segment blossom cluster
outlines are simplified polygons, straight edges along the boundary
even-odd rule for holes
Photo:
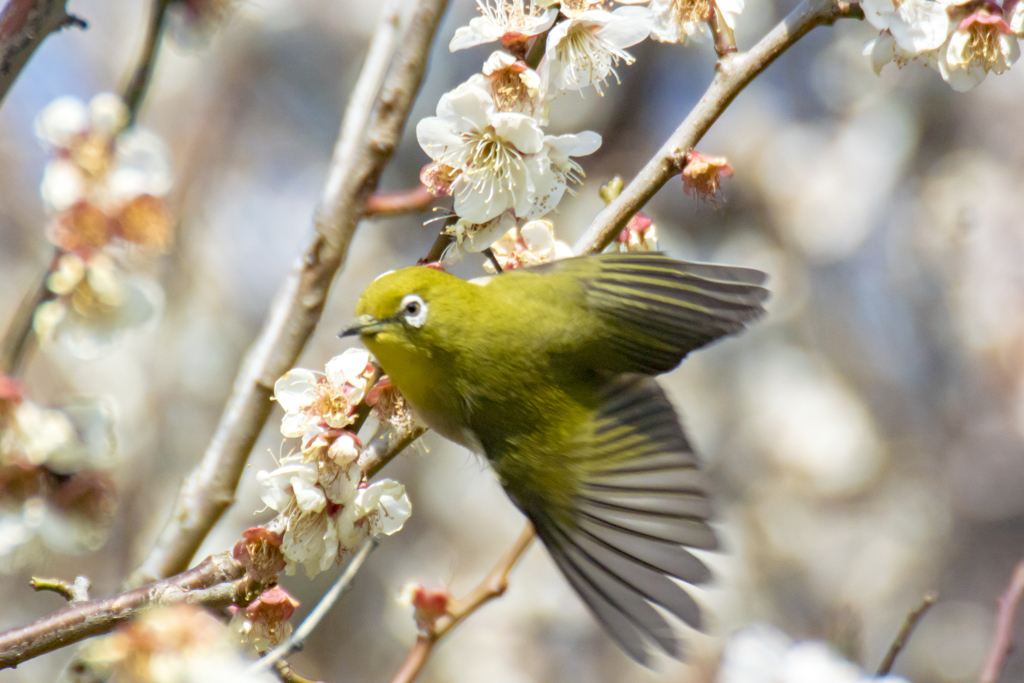
[[[358,437],[347,429],[355,420],[358,407],[366,398],[377,371],[367,350],[350,349],[328,362],[324,374],[300,368],[288,372],[275,383],[274,397],[285,411],[280,430],[285,437],[300,438],[300,450],[282,458],[276,470],[258,472],[262,500],[280,515],[269,526],[283,536],[280,545],[289,574],[300,564],[310,577],[349,557],[366,537],[381,534],[390,535],[401,529],[412,510],[404,486],[390,479],[367,483],[358,462],[360,443]],[[389,408],[395,409],[395,401],[388,401]]]
[[[55,156],[46,166],[40,190],[48,216],[47,236],[59,251],[47,282],[50,298],[37,309],[34,327],[42,339],[57,337],[80,357],[94,357],[120,333],[148,322],[159,308],[160,295],[154,284],[126,274],[122,262],[129,249],[164,250],[170,242],[172,220],[163,200],[172,183],[166,148],[158,136],[140,127],[128,127],[129,110],[116,94],[100,93],[87,104],[73,97],[62,97],[49,104],[35,119],[35,132],[43,146]]]
[[[886,63],[894,62],[900,66],[912,61],[917,61],[938,70],[944,80],[957,92],[970,90],[984,80],[989,73],[1002,74],[1020,57],[1019,39],[1024,37],[1024,3],[1014,0],[863,0],[861,4],[868,21],[882,32],[865,46],[864,54],[870,57],[874,69],[878,74]]]
[[[554,210],[571,183],[579,183],[585,174],[574,157],[589,155],[599,148],[602,138],[592,131],[554,136],[545,133],[551,99],[592,86],[600,95],[610,76],[618,79],[615,66],[635,61],[627,49],[649,37],[666,42],[702,41],[709,36],[708,25],[714,13],[731,28],[743,7],[743,0],[621,0],[618,7],[606,9],[604,1],[571,0],[557,4],[532,0],[477,0],[481,14],[457,30],[449,47],[453,51],[499,41],[504,49],[493,52],[478,73],[440,98],[435,116],[422,119],[417,126],[417,141],[432,160],[420,177],[435,196],[452,195],[457,222],[447,230],[465,250],[480,251],[492,247],[510,267],[536,261],[538,251],[547,253],[543,260],[560,257],[553,237],[543,236],[543,227],[534,222]]]
[[[44,408],[23,396],[17,382],[0,375],[0,566],[11,569],[32,558],[28,555],[41,546],[53,551],[76,554],[95,549],[105,540],[107,526],[114,508],[114,490],[110,458],[113,446],[109,414],[101,405],[84,402],[59,409]]]

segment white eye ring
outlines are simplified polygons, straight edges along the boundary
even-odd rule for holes
[[[425,322],[427,317],[428,309],[427,305],[419,295],[411,294],[406,296],[402,299],[400,309],[406,320],[410,325],[416,328],[420,328]]]

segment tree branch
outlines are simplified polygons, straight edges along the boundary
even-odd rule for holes
[[[1010,650],[1011,646],[1015,613],[1024,591],[1024,559],[1015,568],[1011,581],[1005,592],[1000,596],[995,635],[987,658],[979,679],[979,683],[995,683],[998,679],[1003,667],[1004,660]]]
[[[10,322],[0,344],[0,375],[15,376],[19,375],[34,345],[32,332],[35,312],[39,305],[53,297],[47,285],[47,279],[56,266],[60,253],[58,249],[54,254],[49,265],[36,281],[32,289],[25,295]]]
[[[411,683],[423,669],[437,642],[472,613],[491,600],[501,596],[508,589],[508,578],[512,570],[531,545],[536,536],[532,523],[528,522],[513,546],[488,574],[482,582],[462,599],[452,603],[446,615],[441,618],[426,633],[421,633],[402,666],[393,679],[391,683]]]
[[[679,173],[677,158],[695,146],[721,114],[750,81],[763,71],[781,54],[812,29],[820,25],[830,25],[840,18],[864,18],[863,12],[856,3],[843,0],[803,0],[799,6],[748,52],[728,54],[719,60],[713,81],[697,105],[641,171],[619,196],[598,214],[583,236],[573,245],[576,254],[600,252],[623,230],[630,219],[669,179]]]
[[[425,71],[432,39],[448,0],[419,0],[403,35],[397,30],[402,0],[391,0],[385,9],[345,115],[321,199],[315,213],[315,231],[311,243],[280,290],[263,329],[246,358],[212,440],[200,463],[185,481],[168,524],[144,564],[132,575],[132,585],[173,574],[186,567],[204,538],[230,504],[252,448],[272,409],[271,397],[274,381],[292,367],[319,322],[331,283],[347,256],[349,243],[385,165],[397,145]]]
[[[79,18],[66,12],[67,0],[9,0],[0,17],[0,103],[2,103],[11,86],[31,56],[49,34],[56,32],[67,26],[87,27],[86,22]]]
[[[139,108],[148,88],[156,62],[160,42],[170,0],[153,0],[149,24],[143,49],[133,74],[123,93],[122,98],[129,111],[129,126],[133,125],[137,117]]]
[[[398,427],[386,426],[379,430],[366,445],[360,453],[358,463],[367,479],[372,478],[389,462],[403,450],[410,445],[426,431],[425,427],[413,424]]]
[[[209,557],[193,569],[167,580],[145,586],[111,597],[73,603],[61,610],[22,627],[0,633],[0,669],[14,667],[27,660],[88,638],[108,632],[119,624],[136,616],[140,610],[153,605],[166,605],[184,602],[204,605],[214,608],[223,608],[230,604],[246,605],[247,601],[235,582],[243,576],[245,570],[228,552]]]

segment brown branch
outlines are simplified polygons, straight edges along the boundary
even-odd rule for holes
[[[425,210],[435,199],[422,184],[411,190],[396,192],[376,192],[369,196],[365,209],[364,217],[369,218],[384,218],[419,212]]]
[[[367,479],[372,478],[389,462],[403,450],[410,445],[426,431],[425,427],[413,424],[409,424],[397,427],[389,425],[381,427],[360,453],[358,463]]]
[[[33,325],[35,312],[40,305],[54,296],[47,287],[47,279],[56,266],[60,254],[59,250],[54,253],[50,264],[37,280],[30,291],[25,295],[10,322],[0,344],[0,374],[13,377],[19,375],[34,347]]]
[[[144,45],[133,74],[125,88],[122,97],[129,111],[129,126],[134,124],[137,117],[139,108],[148,88],[156,62],[168,8],[171,0],[153,0],[149,24]]]
[[[452,603],[446,615],[442,617],[426,632],[420,634],[405,661],[393,679],[391,683],[411,683],[422,670],[439,640],[471,614],[488,602],[504,594],[508,587],[509,574],[531,545],[536,536],[533,526],[528,522],[513,546],[494,567],[480,584],[463,598]]]
[[[353,233],[364,213],[367,200],[376,187],[384,167],[398,142],[425,71],[431,42],[448,0],[418,0],[404,34],[398,32],[399,9],[408,3],[392,0],[378,28],[344,119],[320,202],[315,213],[315,231],[312,241],[279,292],[263,328],[245,360],[213,438],[202,459],[184,483],[169,522],[146,561],[132,576],[133,585],[175,573],[185,568],[207,534],[231,503],[251,450],[270,413],[274,381],[292,367],[319,322],[332,280],[344,262]]]
[[[244,575],[244,568],[233,560],[229,552],[207,558],[193,569],[167,580],[145,586],[106,598],[72,603],[67,607],[24,626],[0,633],[0,669],[16,666],[24,661],[94,636],[108,632],[121,623],[134,617],[144,608],[154,605],[166,605],[184,602],[204,605],[214,608],[223,608],[230,604],[246,605],[247,599],[236,582]]]
[[[33,53],[48,35],[69,26],[87,28],[86,22],[79,18],[66,12],[67,0],[9,0],[0,17],[0,104],[13,83]]]
[[[994,683],[998,680],[1006,655],[1010,652],[1013,633],[1013,624],[1016,610],[1024,591],[1024,559],[1016,566],[1009,585],[998,601],[998,610],[995,633],[989,653],[979,679],[979,683]]]
[[[937,595],[933,592],[926,594],[919,606],[908,614],[877,670],[876,676],[881,677],[889,673],[897,657],[907,643],[917,625],[937,600]]]
[[[781,54],[817,25],[829,25],[841,18],[864,18],[863,12],[856,3],[843,0],[803,0],[799,6],[748,52],[727,55],[718,62],[713,81],[697,105],[641,171],[619,196],[597,215],[583,236],[573,246],[577,254],[601,252],[623,230],[630,219],[668,180],[678,173],[677,158],[695,146],[721,114],[750,81],[763,71]]]
[[[36,577],[32,577],[30,581],[31,587],[38,592],[41,591],[51,591],[57,593],[63,597],[69,602],[83,602],[88,600],[88,591],[90,587],[90,582],[85,576],[78,576],[74,582],[70,583],[61,579],[54,578],[48,579]]]

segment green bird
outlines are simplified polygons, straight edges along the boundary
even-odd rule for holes
[[[358,302],[356,322],[341,335],[358,334],[422,420],[443,436],[487,457],[512,501],[530,520],[558,567],[612,638],[637,662],[648,663],[647,641],[677,658],[682,655],[672,629],[652,603],[699,629],[702,617],[697,603],[673,578],[695,585],[709,579],[707,566],[684,548],[717,549],[716,536],[706,522],[711,514],[705,478],[669,400],[652,376],[673,370],[689,352],[726,335],[737,333],[764,313],[764,274],[753,269],[678,261],[656,252],[575,257],[496,275],[481,286],[431,268],[415,266],[385,274],[368,286]]]

